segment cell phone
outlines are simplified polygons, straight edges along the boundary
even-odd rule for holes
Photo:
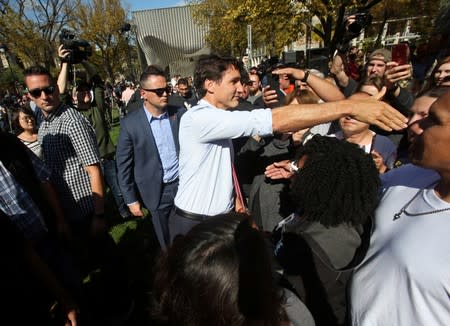
[[[271,90],[278,90],[280,86],[279,81],[279,76],[277,75],[275,75],[270,72],[270,73],[267,74],[268,82],[269,87],[270,85]]]
[[[397,62],[399,66],[400,65],[404,65],[408,63],[409,53],[409,48],[407,44],[405,43],[400,43],[398,44],[394,44],[392,47],[392,61]]]

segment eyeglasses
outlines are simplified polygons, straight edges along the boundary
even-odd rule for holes
[[[170,88],[168,87],[164,87],[166,88],[149,89],[141,88],[142,90],[155,93],[158,97],[161,97],[165,93],[169,94],[170,92]]]
[[[19,119],[22,121],[34,121],[34,117],[30,116],[25,116]]]
[[[43,91],[45,94],[46,95],[50,95],[54,93],[56,89],[56,87],[54,86],[48,86],[43,88],[39,88],[33,89],[28,91],[30,95],[36,98],[40,97]]]

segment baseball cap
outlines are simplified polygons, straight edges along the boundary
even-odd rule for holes
[[[373,51],[369,56],[368,62],[369,61],[376,59],[379,60],[383,60],[384,62],[388,62],[392,61],[391,51],[388,50],[384,48],[380,48]]]

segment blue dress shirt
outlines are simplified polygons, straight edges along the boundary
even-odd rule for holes
[[[166,183],[172,182],[178,178],[178,159],[174,140],[172,130],[169,119],[169,116],[167,112],[155,117],[144,108],[145,113],[149,122],[162,164],[163,168],[163,182]]]

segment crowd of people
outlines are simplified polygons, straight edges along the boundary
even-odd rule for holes
[[[331,57],[328,71],[281,65],[248,68],[235,58],[210,54],[198,58],[193,76],[168,78],[165,69],[154,64],[144,68],[138,81],[127,81],[115,88],[105,85],[96,68],[86,60],[82,60],[83,72],[71,83],[69,79],[69,51],[60,46],[57,51],[61,64],[57,78],[42,66],[31,66],[24,71],[25,96],[1,126],[0,179],[0,218],[5,264],[1,280],[2,293],[9,301],[1,310],[18,324],[131,325],[134,303],[126,261],[108,232],[111,218],[105,214],[106,187],[111,191],[117,213],[123,220],[149,218],[160,249],[154,269],[148,318],[148,324],[197,326],[204,325],[446,325],[450,322],[448,229],[450,218],[450,157],[446,145],[450,138],[450,53],[447,46],[436,49],[426,58],[412,47],[408,63],[394,62],[390,49],[380,48],[366,54],[356,47]],[[110,137],[108,91],[120,107],[120,130],[116,146]],[[102,286],[95,295],[103,304],[93,304],[86,296],[83,280],[95,270],[99,271]]]

